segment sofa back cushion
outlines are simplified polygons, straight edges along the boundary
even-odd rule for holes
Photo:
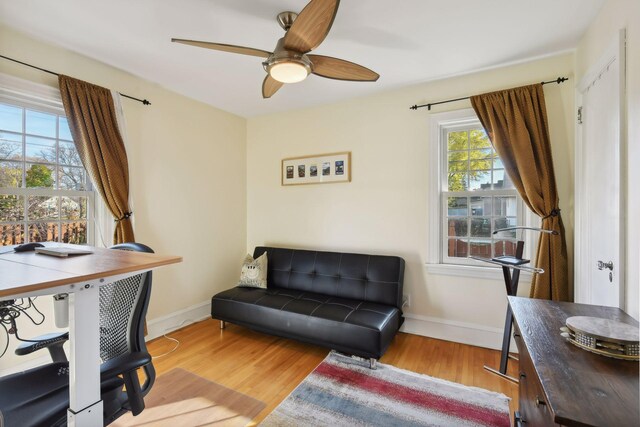
[[[254,259],[267,252],[268,260],[267,287],[291,289],[395,306],[401,309],[402,303],[403,279],[405,262],[401,257],[316,251],[267,247],[255,247]]]

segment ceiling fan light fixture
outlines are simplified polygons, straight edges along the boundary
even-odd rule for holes
[[[283,61],[281,62],[277,62],[269,66],[268,72],[272,78],[282,83],[295,83],[303,81],[310,74],[310,67],[306,64],[296,61]]]
[[[373,71],[361,65],[337,58],[322,55],[308,54],[319,46],[327,36],[332,26],[341,0],[308,0],[307,4],[299,14],[289,11],[282,12],[277,17],[278,22],[285,31],[285,35],[279,39],[273,51],[269,51],[241,46],[186,39],[171,39],[174,42],[231,53],[253,56],[266,59],[261,63],[267,75],[262,82],[262,98],[270,98],[285,84],[301,82],[310,74],[331,79],[349,81],[373,82],[378,80],[379,75]]]

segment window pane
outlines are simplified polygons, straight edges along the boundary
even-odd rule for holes
[[[447,252],[449,257],[459,257],[466,258],[468,253],[468,243],[466,239],[448,239],[448,247]]]
[[[506,174],[504,169],[494,169],[494,175],[493,179],[494,189],[513,189],[514,187],[512,182],[507,174]]]
[[[489,157],[489,159],[477,160],[471,160],[470,163],[470,169],[473,170],[490,170],[492,166],[492,161]]]
[[[64,167],[60,166],[58,170],[59,170],[59,189],[66,190],[76,190],[83,191],[87,189],[86,173],[84,169],[80,167]]]
[[[467,219],[453,219],[449,218],[448,221],[448,236],[458,236],[464,237],[468,235],[467,232],[468,227],[467,223]]]
[[[494,256],[515,256],[516,250],[516,242],[508,240],[498,240],[494,242]]]
[[[0,159],[15,160],[22,161],[22,142],[15,142],[4,139],[0,139]]]
[[[64,195],[61,199],[61,219],[66,220],[70,220],[87,219],[87,197],[64,197]],[[64,235],[64,229],[63,232]]]
[[[18,188],[22,186],[22,163],[0,161],[0,187],[9,188]]]
[[[508,173],[505,172],[504,177],[503,187],[509,189],[514,189],[515,187],[511,179],[508,174]]]
[[[55,173],[53,167],[54,166],[50,166],[38,164],[27,164],[26,177],[26,186],[30,188],[53,188],[55,183]]]
[[[486,149],[473,149],[469,151],[469,155],[471,160],[489,160],[493,159],[493,150],[490,148]]]
[[[29,161],[47,163],[56,163],[56,140],[26,136],[26,160]]]
[[[513,227],[517,226],[517,220],[515,217],[507,218],[496,218],[494,221],[494,230],[496,230]],[[502,231],[496,234],[497,237],[505,238],[509,237],[512,238],[516,238],[516,230],[511,230],[509,231]]]
[[[493,155],[491,149],[483,149],[479,150],[472,150],[469,152],[469,156],[471,163],[471,169],[475,170],[480,169],[492,169],[492,163]]]
[[[74,144],[72,143],[61,141],[59,144],[59,163],[65,165],[82,166],[81,160],[79,155]]]
[[[0,103],[0,129],[15,132],[22,133],[22,108],[15,107]]]
[[[458,132],[448,132],[448,151],[461,150],[468,149],[468,136],[467,131],[460,131]]]
[[[25,240],[24,228],[24,224],[0,224],[0,246],[22,244]]]
[[[24,197],[15,195],[0,195],[0,221],[20,221],[24,219]]]
[[[476,196],[470,198],[471,202],[471,216],[490,216],[492,211],[491,207],[492,207],[492,197],[474,197]]]
[[[49,196],[29,196],[28,201],[27,210],[28,220],[57,219],[59,218],[58,199],[57,195],[53,197]]]
[[[496,154],[494,157],[493,164],[493,168],[497,169],[501,169],[505,167],[504,166],[502,161]]]
[[[503,197],[494,197],[494,216],[517,216],[517,201],[515,196],[505,196]]]
[[[466,197],[447,197],[448,211],[448,216],[468,216],[468,202]]]
[[[491,143],[488,137],[483,129],[475,129],[470,131],[469,135],[470,141],[470,148],[474,149],[475,148],[492,148]]]
[[[70,223],[62,223],[61,234],[61,238],[62,242],[76,244],[87,244],[87,225],[86,221],[77,221]]]
[[[0,141],[21,142],[22,142],[22,135],[21,133],[17,133],[5,131],[0,130]]]
[[[491,240],[471,240],[469,243],[470,255],[473,256],[487,258],[492,258],[491,251]]]
[[[491,237],[491,223],[490,218],[472,218],[470,222],[471,229],[470,232],[471,237]]]
[[[37,223],[32,223],[28,225],[29,241],[32,242],[59,241],[58,237],[59,235],[59,226],[57,222],[41,222]]]
[[[66,117],[59,117],[59,138],[62,139],[66,140],[71,141],[73,140]]]
[[[504,177],[505,174],[503,169],[495,169],[493,175],[493,188],[496,189],[501,189],[505,188]]]
[[[56,138],[56,126],[57,116],[52,114],[44,113],[30,110],[26,110],[26,133],[34,135],[45,136],[53,138]]]
[[[448,163],[448,172],[449,174],[459,172],[466,172],[468,169],[468,162],[466,161],[451,161],[451,159]]]
[[[469,190],[475,191],[482,190],[486,190],[491,189],[491,171],[474,171],[469,173]]]
[[[467,173],[448,173],[448,191],[465,191],[467,188]]]

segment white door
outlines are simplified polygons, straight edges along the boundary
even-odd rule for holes
[[[624,31],[605,55],[580,82],[578,98],[581,102],[581,122],[578,126],[578,138],[576,149],[576,277],[575,285],[576,302],[617,307],[624,307],[624,273],[623,259],[624,222],[621,215],[624,206],[622,180],[624,164],[621,160],[624,152],[624,137],[622,130],[624,91]]]

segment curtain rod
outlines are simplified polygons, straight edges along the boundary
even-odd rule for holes
[[[59,74],[55,72],[39,67],[20,61],[0,54],[0,57],[13,62],[33,68],[59,77]],[[145,105],[151,105],[150,101],[146,99],[141,99],[118,92],[120,95],[127,98],[140,102]]]
[[[464,100],[472,98],[469,96],[437,102],[420,105],[414,105],[409,108],[412,110],[416,110],[420,108],[427,107],[430,112],[432,106],[447,103]],[[561,84],[569,79],[565,77],[559,77],[555,80],[541,82],[542,85],[553,83]]]

